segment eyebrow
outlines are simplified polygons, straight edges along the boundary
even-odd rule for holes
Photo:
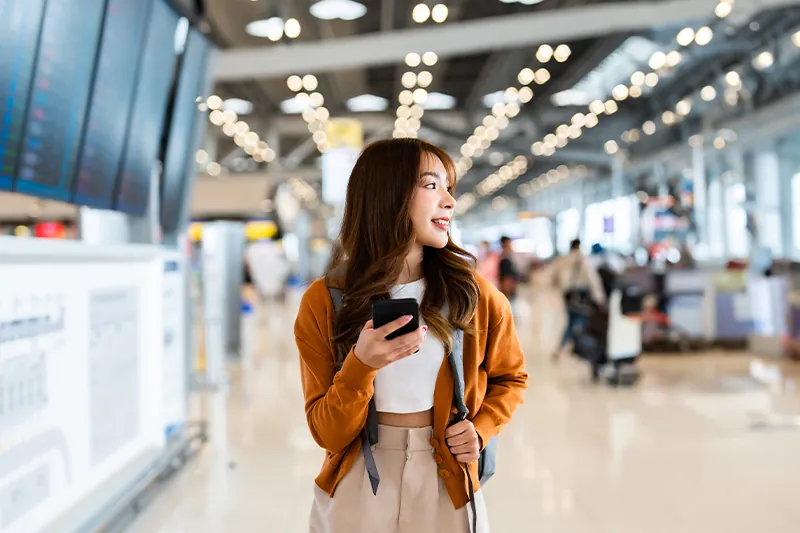
[[[431,171],[427,171],[422,173],[420,177],[430,176],[441,180],[444,177],[439,173]]]

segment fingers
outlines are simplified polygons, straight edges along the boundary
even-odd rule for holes
[[[421,345],[425,338],[427,330],[427,326],[421,326],[417,330],[388,341],[388,349],[391,351],[399,350],[415,344]]]
[[[374,330],[383,338],[384,338],[398,329],[402,327],[412,320],[413,317],[410,315],[405,315]]]
[[[474,427],[469,420],[463,420],[450,426],[446,429],[445,436],[448,439],[455,436],[466,432],[471,430],[474,431]]]
[[[425,336],[424,332],[420,334],[419,332],[414,332],[394,340],[398,340],[410,337],[410,341],[408,338],[405,343],[389,351],[391,357],[397,359],[403,358],[412,355],[418,351],[422,344]]]
[[[452,437],[446,438],[447,443],[451,448],[461,446],[472,443],[476,443],[477,439],[475,435],[468,432],[466,432]]]
[[[474,462],[479,460],[480,456],[478,453],[470,453],[466,454],[453,455],[458,463],[469,463]]]

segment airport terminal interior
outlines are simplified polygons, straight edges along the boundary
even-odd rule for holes
[[[523,402],[497,438],[497,473],[480,489],[494,533],[794,533],[800,530],[800,117],[800,0],[0,0],[0,533],[332,533],[310,519],[316,480],[326,456],[305,413],[308,368],[294,326],[311,283],[326,275],[339,244],[351,176],[362,150],[383,139],[420,139],[438,147],[453,161],[452,220],[432,220],[509,310],[529,374]]]

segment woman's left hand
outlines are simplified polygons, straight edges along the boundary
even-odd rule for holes
[[[445,435],[448,446],[455,459],[461,463],[470,463],[479,459],[481,446],[480,438],[471,421],[467,420],[463,420],[447,428]]]

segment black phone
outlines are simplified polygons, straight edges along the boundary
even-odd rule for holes
[[[401,317],[407,315],[412,315],[412,320],[404,326],[386,336],[387,341],[408,333],[416,331],[419,327],[419,306],[417,300],[413,298],[407,298],[405,299],[398,299],[380,300],[372,302],[372,313],[373,327],[376,329]]]

